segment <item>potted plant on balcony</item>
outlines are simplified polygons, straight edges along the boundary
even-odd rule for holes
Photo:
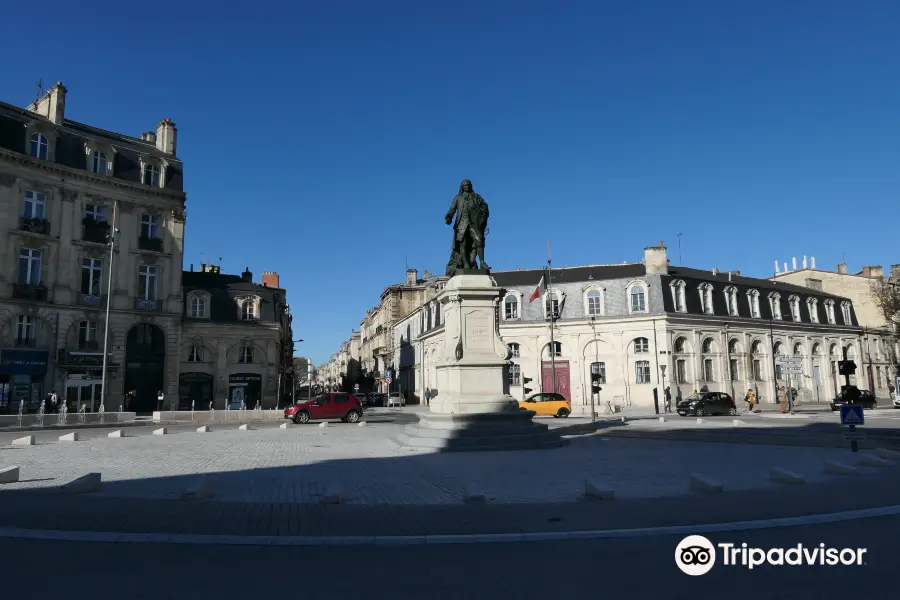
[[[111,227],[105,220],[96,220],[89,217],[85,217],[82,222],[84,229],[84,233],[83,237],[84,241],[99,243],[107,243]]]
[[[22,230],[45,235],[50,235],[50,224],[48,220],[43,218],[23,218],[22,223]]]
[[[139,244],[139,248],[144,250],[148,250],[158,252],[162,252],[163,248],[163,242],[161,238],[155,237],[152,238],[142,235],[138,238]]]

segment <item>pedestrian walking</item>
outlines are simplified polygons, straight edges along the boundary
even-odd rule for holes
[[[786,408],[790,415],[795,415],[795,403],[794,399],[796,391],[793,387],[786,392]]]
[[[57,412],[59,403],[58,397],[54,389],[49,395],[49,403],[52,412]]]
[[[753,413],[755,408],[756,400],[755,395],[752,389],[748,389],[744,399],[748,406],[747,411],[749,413]]]
[[[778,400],[780,407],[780,411],[782,414],[787,412],[787,398],[786,391],[784,385],[778,389]]]
[[[671,393],[670,388],[671,387],[667,386],[664,391],[664,404],[666,413],[671,413]]]
[[[162,390],[159,390],[157,396],[157,411],[162,411],[162,409],[164,401],[164,394]]]

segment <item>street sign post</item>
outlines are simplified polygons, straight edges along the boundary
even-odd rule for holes
[[[843,435],[843,439],[849,441],[853,442],[858,441],[862,441],[866,439],[866,434],[863,432],[845,432]]]
[[[864,418],[863,407],[858,404],[842,404],[840,410],[841,424],[849,427],[849,431],[844,433],[844,439],[851,442],[851,452],[858,452],[858,441],[865,439],[865,433],[855,431],[856,425],[864,425]]]
[[[385,381],[388,385],[392,383],[392,377],[388,376],[386,378],[385,376]]]

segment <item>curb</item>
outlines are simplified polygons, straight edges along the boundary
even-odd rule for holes
[[[128,533],[0,528],[0,538],[107,543],[135,543],[209,545],[293,546],[374,546],[515,543],[549,541],[568,541],[698,534],[756,530],[843,522],[864,519],[900,515],[900,505],[805,516],[710,524],[622,529],[496,534],[385,536],[254,536],[191,534]]]

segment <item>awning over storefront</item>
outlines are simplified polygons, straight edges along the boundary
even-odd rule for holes
[[[47,369],[49,353],[47,350],[15,349],[3,349],[0,355],[0,374],[21,375],[19,374],[36,375],[42,375],[46,373]]]

